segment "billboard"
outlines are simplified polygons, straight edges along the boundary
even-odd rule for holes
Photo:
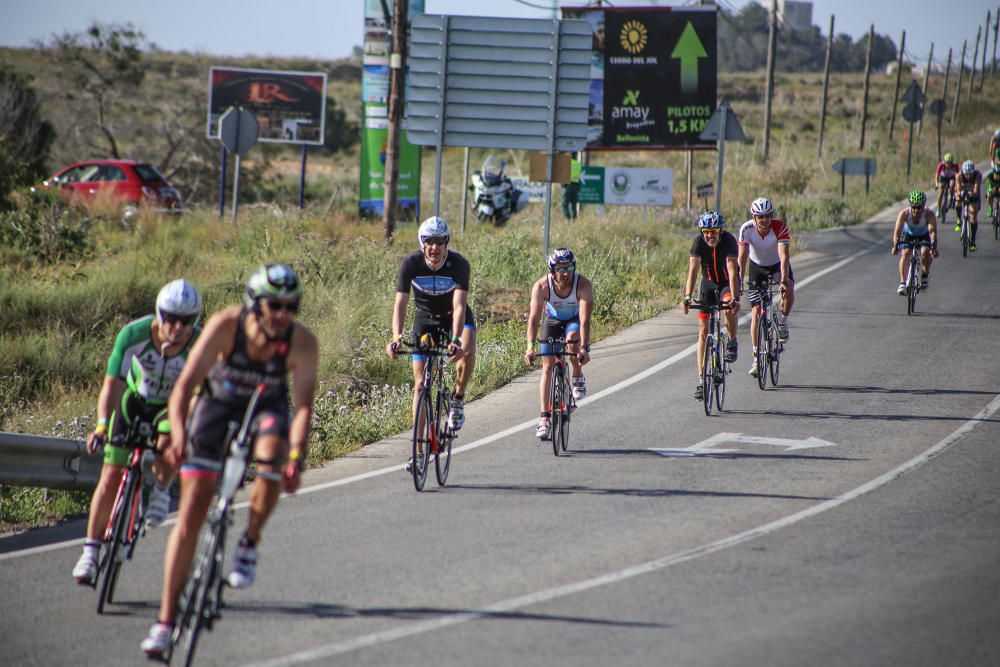
[[[388,101],[390,85],[390,69],[391,37],[380,0],[363,0],[365,4],[364,24],[365,32],[362,61],[362,106],[361,163],[359,205],[361,215],[382,216],[384,208],[385,166],[388,132]],[[397,183],[397,201],[405,217],[419,218],[420,160],[420,146],[411,145],[403,131],[400,138],[399,179]],[[424,12],[424,0],[410,0],[409,16]]]
[[[325,73],[289,72],[216,67],[211,67],[209,77],[209,95],[207,133],[208,138],[218,138],[218,123],[221,116],[229,107],[242,107],[254,114],[260,127],[259,141],[268,142],[322,145],[324,141],[327,80]]]
[[[562,9],[564,18],[582,18],[590,23],[593,29],[590,90],[588,110],[588,150],[688,148],[715,145],[698,138],[716,107],[717,87],[717,16],[715,8],[642,8],[583,7]]]

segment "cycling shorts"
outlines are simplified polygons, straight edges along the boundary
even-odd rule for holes
[[[155,427],[155,432],[168,435],[170,431],[166,407],[161,405],[149,405],[130,389],[125,389],[118,409],[114,411],[109,421],[108,440],[104,448],[104,464],[123,466],[128,465],[132,449],[143,441],[127,443],[130,428],[134,420],[141,420]]]
[[[565,338],[571,334],[580,332],[580,322],[578,317],[568,320],[561,320],[545,316],[542,321],[540,332],[540,340],[546,341],[550,338],[554,339]],[[560,350],[562,346],[558,344],[551,344],[543,341],[539,346],[539,352],[542,354],[550,354]]]
[[[981,197],[977,197],[973,198],[968,198],[965,202],[977,208],[981,207]],[[962,205],[962,199],[959,199],[957,205],[960,206]]]
[[[732,296],[730,287],[727,283],[722,285],[702,278],[699,299],[702,305],[698,307],[699,313],[697,318],[706,320],[710,319],[711,307],[719,305],[723,302],[728,301]]]
[[[773,285],[779,284],[781,275],[781,269],[780,262],[776,264],[768,266],[759,266],[750,260],[747,273],[748,275],[748,286],[749,300],[752,305],[756,306],[761,303],[762,292],[768,284]],[[789,265],[788,281],[794,284],[794,276],[791,268]]]
[[[424,334],[430,334],[432,339],[450,341],[452,329],[452,314],[448,313],[446,318],[435,319],[418,311],[414,320],[414,337],[418,342]],[[465,314],[464,330],[476,330],[472,308],[467,306]],[[420,354],[412,354],[412,361],[426,361],[428,356]]]
[[[218,474],[222,469],[228,446],[227,437],[231,422],[235,422],[234,432],[243,421],[246,405],[225,403],[203,393],[198,399],[187,424],[189,451],[180,472],[187,474]],[[283,395],[263,400],[259,403],[251,426],[251,442],[261,435],[275,435],[287,442],[291,418],[287,397]],[[284,463],[284,453],[279,460],[257,461],[279,466]]]
[[[921,235],[914,235],[907,232],[903,231],[900,236],[897,244],[899,248],[907,248],[911,247],[916,243],[926,243],[930,246],[930,236],[929,232]]]

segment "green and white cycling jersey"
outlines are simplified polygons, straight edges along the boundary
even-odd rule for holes
[[[151,326],[154,315],[149,315],[133,321],[128,324],[119,332],[112,352],[108,360],[106,375],[115,377],[126,382],[130,390],[150,406],[166,404],[170,391],[182,370],[192,346],[201,330],[197,324],[189,343],[176,355],[164,358],[154,344],[151,337]]]

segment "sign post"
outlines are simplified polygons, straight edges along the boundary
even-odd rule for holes
[[[929,109],[930,113],[938,117],[936,122],[937,132],[937,154],[940,162],[942,152],[941,147],[941,128],[945,106],[944,100],[939,98],[931,102]]]
[[[234,174],[232,214],[232,222],[236,224],[237,218],[241,156],[252,148],[258,142],[259,126],[254,115],[242,107],[231,107],[220,117],[218,127],[219,137],[227,150],[236,155]]]
[[[876,174],[876,160],[873,158],[843,158],[836,161],[832,166],[835,172],[841,175],[842,186],[841,191],[842,197],[845,196],[845,180],[846,175],[864,175],[866,178],[866,196],[869,192],[870,178]]]
[[[723,178],[725,140],[731,140],[745,142],[747,139],[734,112],[733,112],[727,100],[723,100],[720,104],[718,109],[713,113],[706,126],[699,136],[700,139],[705,141],[718,140],[718,160],[715,196],[715,211],[720,213]]]
[[[913,125],[922,119],[923,115],[923,107],[926,97],[920,87],[915,80],[911,80],[910,84],[901,99],[907,104],[902,110],[903,118],[909,122],[909,135],[907,165],[907,175],[909,178],[911,171],[913,135]]]

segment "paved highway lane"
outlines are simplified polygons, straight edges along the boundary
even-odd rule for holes
[[[749,375],[749,336],[741,328],[741,349],[723,415],[707,418],[692,397],[696,366],[688,350],[696,332],[695,318],[672,311],[597,345],[587,379],[594,398],[581,406],[572,425],[571,456],[557,458],[532,437],[537,378],[524,378],[468,408],[468,426],[458,443],[479,444],[454,457],[451,485],[417,495],[401,470],[385,470],[406,460],[404,437],[379,443],[307,477],[313,491],[283,501],[265,533],[257,586],[228,596],[231,607],[198,649],[203,664],[684,665],[805,664],[1000,664],[996,561],[1000,548],[1000,524],[995,500],[1000,383],[996,362],[1000,244],[984,237],[975,256],[963,261],[953,233],[942,233],[942,254],[911,318],[896,291],[895,260],[888,255],[889,216],[883,222],[814,235],[794,263],[800,287],[779,389],[761,392]],[[96,595],[69,580],[78,545],[21,556],[16,549],[52,540],[52,530],[0,541],[0,587],[9,603],[0,612],[0,664],[134,664],[142,659],[137,647],[156,611],[166,529],[152,532],[123,574],[119,604],[104,618],[92,613]],[[670,458],[652,450],[683,450],[713,437],[715,453]],[[739,440],[745,437],[834,443],[812,449]],[[805,284],[810,277],[848,258],[848,263]],[[660,365],[659,370],[623,386],[640,371]]]

